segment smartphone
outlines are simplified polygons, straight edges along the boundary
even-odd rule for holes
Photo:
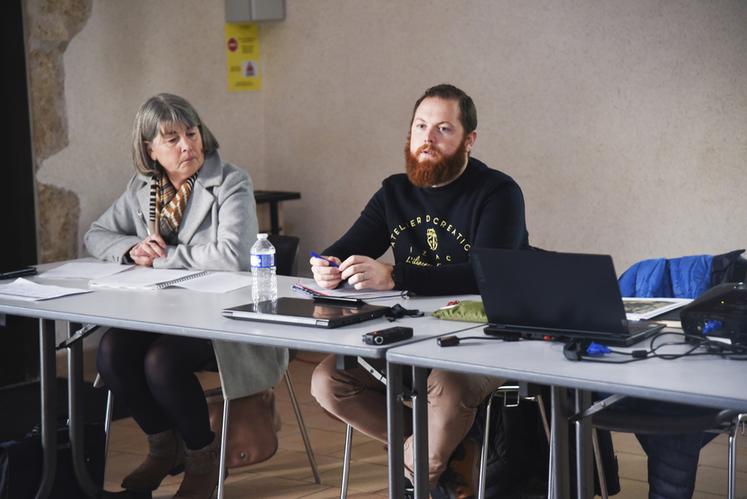
[[[362,337],[364,343],[374,345],[383,345],[407,339],[413,337],[413,328],[407,327],[397,326],[364,334]]]

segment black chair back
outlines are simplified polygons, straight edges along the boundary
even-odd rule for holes
[[[299,238],[294,236],[284,235],[269,234],[268,239],[274,247],[276,251],[275,256],[276,271],[278,275],[290,276],[295,274],[296,268],[295,267],[299,244]]]

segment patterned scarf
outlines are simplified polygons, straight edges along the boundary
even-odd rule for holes
[[[160,235],[168,244],[177,244],[177,234],[198,173],[197,172],[184,182],[178,191],[173,186],[166,175],[154,176],[151,186],[151,200],[150,219],[154,226],[156,219]]]

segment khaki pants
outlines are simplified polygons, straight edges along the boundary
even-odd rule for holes
[[[431,486],[435,486],[451,455],[464,438],[473,424],[478,406],[488,395],[502,384],[504,380],[478,375],[471,375],[433,369],[427,380],[428,400],[428,431],[429,479]],[[387,433],[386,387],[360,367],[342,371],[336,369],[335,356],[331,355],[325,358],[314,371],[311,382],[311,393],[325,410],[369,436],[386,443]],[[408,477],[412,480],[413,448],[413,439],[411,435],[411,418],[405,418],[405,434],[409,435],[404,444],[404,458]]]

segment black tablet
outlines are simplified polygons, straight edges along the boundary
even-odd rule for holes
[[[284,297],[279,299],[274,304],[268,301],[262,302],[256,308],[252,303],[224,309],[222,313],[225,317],[256,321],[303,325],[325,328],[333,328],[355,323],[383,316],[390,307],[365,304],[341,304],[322,302],[306,299]]]

